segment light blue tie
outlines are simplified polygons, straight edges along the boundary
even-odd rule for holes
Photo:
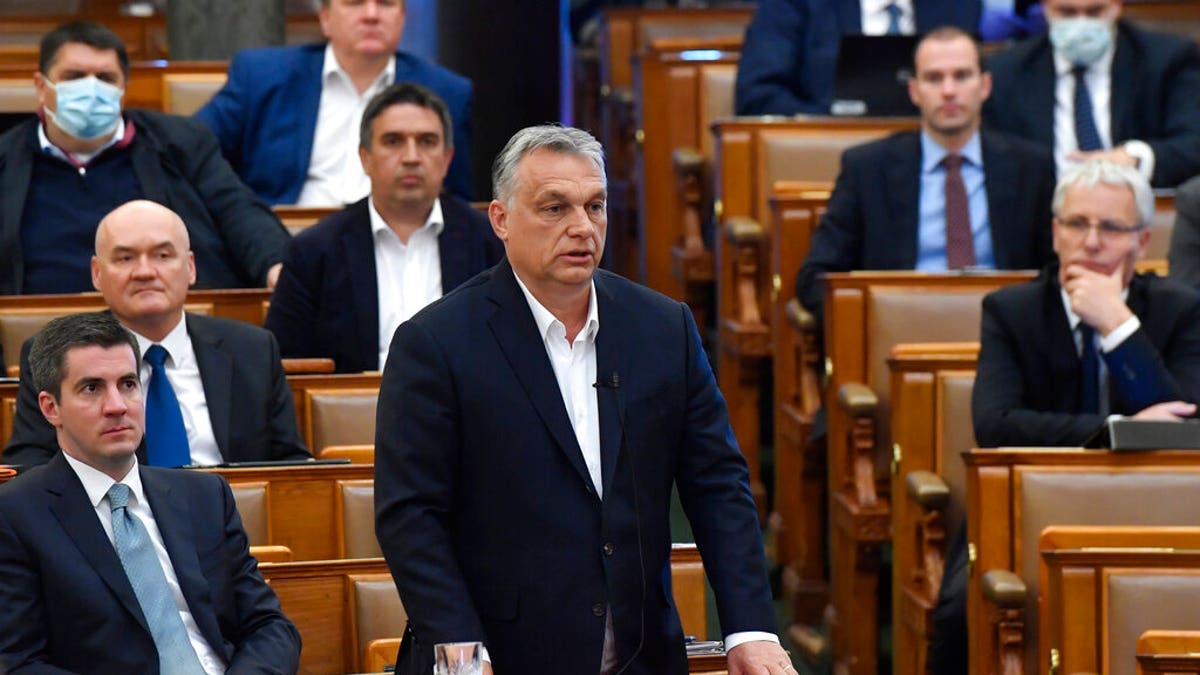
[[[191,461],[186,429],[177,397],[167,377],[164,363],[169,354],[160,344],[154,344],[147,349],[144,358],[151,366],[151,377],[147,388],[146,409],[146,430],[147,462],[153,466],[176,467],[188,465]]]
[[[127,510],[131,489],[126,485],[116,482],[107,493],[111,509],[114,544],[118,555],[144,614],[158,652],[161,675],[204,675],[204,670],[192,646],[150,538],[142,522]]]
[[[889,35],[901,35],[900,23],[899,23],[902,11],[896,4],[893,3],[886,6],[885,9],[889,17],[889,21],[886,34]]]

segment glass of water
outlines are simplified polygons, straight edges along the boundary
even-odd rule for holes
[[[478,642],[461,642],[457,643],[442,643],[434,645],[435,660],[434,675],[482,675],[482,644]]]

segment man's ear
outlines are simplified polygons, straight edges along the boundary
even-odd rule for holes
[[[43,416],[50,424],[56,428],[61,428],[60,410],[56,400],[48,391],[41,391],[38,396],[38,402],[39,408]]]
[[[490,204],[488,210],[488,215],[495,234],[501,241],[506,242],[508,237],[507,224],[507,211],[503,203],[498,200],[493,200]]]

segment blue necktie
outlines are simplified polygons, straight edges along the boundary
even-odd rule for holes
[[[178,609],[173,598],[164,573],[147,531],[141,521],[129,512],[130,487],[116,482],[107,492],[111,510],[114,545],[146,620],[158,653],[160,671],[163,675],[204,674],[204,670],[192,646]]]
[[[891,35],[900,35],[901,31],[899,22],[901,14],[901,9],[894,3],[886,6],[885,9],[889,17],[889,21],[886,34]]]
[[[1093,327],[1081,322],[1079,328],[1082,343],[1081,356],[1081,368],[1079,406],[1079,413],[1084,414],[1095,414],[1099,412],[1099,359],[1095,342],[1095,331]]]
[[[1074,111],[1074,118],[1077,146],[1080,151],[1091,151],[1104,149],[1095,122],[1091,96],[1085,80],[1086,66],[1076,65],[1072,70],[1075,80]]]
[[[186,431],[178,401],[165,372],[164,363],[169,353],[160,345],[155,343],[145,353],[145,360],[152,366],[146,401],[146,439],[148,464],[155,466],[176,467],[190,464],[190,453]]]

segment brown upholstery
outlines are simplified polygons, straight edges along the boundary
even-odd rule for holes
[[[702,154],[707,158],[713,157],[714,139],[710,129],[711,123],[718,119],[732,116],[735,110],[734,93],[737,68],[736,64],[707,64],[700,70],[700,118],[702,130],[699,147]]]
[[[24,342],[42,329],[52,319],[69,314],[96,311],[95,307],[84,305],[70,307],[57,307],[53,309],[19,308],[0,310],[0,343],[7,362],[16,365]]]
[[[250,545],[265,545],[273,543],[270,536],[269,499],[268,485],[266,481],[231,484],[231,489],[249,541]]]
[[[362,667],[364,672],[383,672],[387,667],[395,665],[401,638],[378,638],[367,642],[365,660]]]
[[[946,516],[947,533],[956,531],[964,519],[966,490],[966,472],[960,454],[976,446],[971,415],[971,401],[975,377],[974,373],[960,372],[951,372],[939,377],[938,384],[943,390],[940,397],[943,402],[940,423],[942,434],[938,471],[950,488],[951,496]]]
[[[32,113],[36,111],[38,106],[35,87],[30,77],[0,79],[0,112],[9,113],[27,112]]]
[[[5,382],[0,384],[0,449],[6,446],[12,433],[17,399],[17,382]]]
[[[1140,675],[1163,674],[1200,673],[1200,631],[1193,630],[1170,631],[1166,630],[1148,630],[1139,637],[1137,645],[1137,655]]]
[[[288,375],[287,379],[296,409],[297,426],[307,446],[313,451],[314,455],[318,455],[322,448],[313,444],[311,425],[309,398],[309,391],[339,392],[343,391],[352,392],[368,389],[377,391],[381,382],[381,372],[359,374],[295,375]],[[349,442],[345,443],[333,443],[330,445],[348,445],[373,444],[374,440],[372,430],[372,437],[364,443]],[[370,428],[374,430],[374,422],[372,418]]]
[[[224,72],[212,73],[170,73],[163,76],[163,111],[179,115],[190,116],[200,109],[224,84],[227,78]]]
[[[271,207],[274,213],[293,236],[305,229],[315,224],[322,219],[340,210],[336,207],[303,207],[288,205],[278,205]]]
[[[1152,260],[1165,260],[1168,254],[1171,236],[1176,217],[1173,197],[1168,195],[1157,195],[1154,216],[1149,227],[1151,235],[1150,240],[1145,249],[1144,258]]]
[[[359,672],[367,660],[367,645],[373,640],[383,638],[397,638],[402,636],[407,622],[407,615],[390,573],[373,574],[352,574],[347,577],[349,588],[347,595],[350,604],[349,615],[352,623],[351,636],[356,647],[355,654],[359,659],[356,663],[354,672]]]
[[[373,444],[375,439],[375,418],[378,388],[361,388],[342,390],[328,390],[316,389],[308,391],[306,401],[307,436],[308,446],[318,451],[322,448],[334,445],[352,445]]]
[[[335,508],[337,515],[337,525],[341,534],[339,541],[339,558],[366,558],[381,557],[382,553],[375,533],[374,512],[373,479],[367,480],[340,480],[337,485]]]
[[[1143,632],[1150,629],[1193,629],[1200,625],[1200,586],[1200,570],[1180,571],[1173,573],[1147,573],[1122,569],[1106,575],[1107,632],[1108,636],[1104,672],[1113,675],[1134,675],[1136,668],[1136,641]]]

